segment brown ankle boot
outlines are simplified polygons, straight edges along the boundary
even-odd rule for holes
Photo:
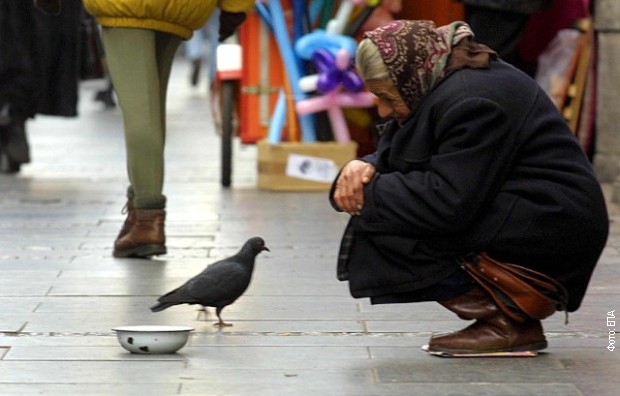
[[[496,352],[533,351],[545,349],[547,345],[540,320],[528,319],[521,323],[512,320],[495,305],[485,291],[476,287],[465,294],[439,303],[463,319],[469,320],[476,319],[474,323],[462,330],[444,335],[433,336],[429,343],[429,351],[467,354]]]
[[[134,221],[127,233],[115,241],[113,255],[115,257],[129,257],[146,258],[155,255],[166,254],[164,227],[165,217],[165,211],[162,209],[134,209]]]
[[[122,211],[122,214],[126,214],[127,216],[119,233],[115,241],[115,243],[129,232],[131,228],[135,222],[135,209],[133,205],[133,201],[129,198],[126,204]]]

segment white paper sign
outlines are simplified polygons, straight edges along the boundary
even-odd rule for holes
[[[293,177],[317,182],[332,183],[338,173],[339,169],[333,160],[324,158],[308,156],[296,154],[290,154],[287,160],[286,176]]]

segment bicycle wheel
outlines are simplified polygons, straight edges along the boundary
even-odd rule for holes
[[[231,184],[232,164],[232,142],[234,134],[234,126],[233,122],[235,102],[235,90],[236,88],[235,81],[231,80],[223,80],[221,86],[221,167],[221,184],[225,187],[229,187]]]

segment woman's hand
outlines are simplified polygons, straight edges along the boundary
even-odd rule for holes
[[[364,185],[371,181],[376,171],[373,165],[359,160],[353,160],[346,164],[343,168],[337,180],[333,196],[333,200],[340,209],[353,215],[359,215],[364,205]]]

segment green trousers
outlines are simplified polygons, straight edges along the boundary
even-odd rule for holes
[[[168,82],[174,58],[178,48],[182,41],[180,37],[166,33],[142,29],[116,28],[103,28],[103,39],[106,52],[106,58],[110,74],[123,116],[125,134],[127,167],[129,180],[128,197],[133,199],[134,206],[139,209],[163,209],[167,200],[163,194],[164,170],[164,153],[166,129],[166,97]]]

